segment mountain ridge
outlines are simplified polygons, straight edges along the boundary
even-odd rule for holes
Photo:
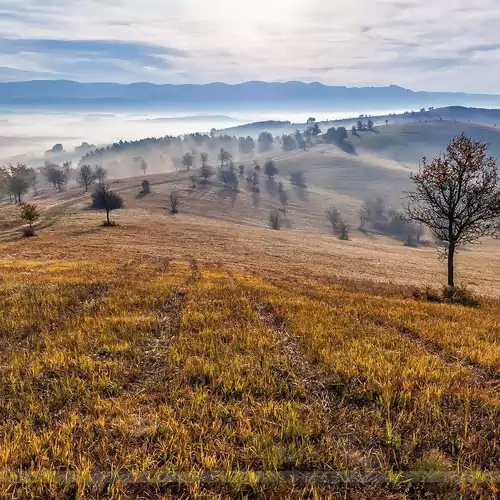
[[[395,85],[362,87],[332,86],[317,82],[274,82],[252,81],[235,84],[216,82],[205,84],[158,84],[143,82],[125,84],[108,82],[98,83],[83,83],[70,80],[29,80],[0,83],[0,105],[13,107],[58,108],[88,107],[92,108],[129,109],[163,107],[171,109],[216,109],[268,107],[271,102],[275,109],[285,108],[306,109],[316,106],[333,108],[341,110],[378,107],[387,109],[399,107],[416,108],[457,105],[489,107],[500,106],[500,95],[457,92],[441,92],[415,91]]]

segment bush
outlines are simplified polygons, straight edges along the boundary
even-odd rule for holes
[[[272,210],[269,216],[269,225],[271,229],[276,230],[280,230],[283,220],[280,212],[276,210]]]
[[[35,229],[32,227],[27,227],[23,228],[23,236],[26,237],[34,237],[35,235]]]
[[[143,180],[142,183],[142,193],[145,194],[149,194],[151,190],[150,187],[150,182],[147,180]]]
[[[351,229],[349,225],[343,220],[340,222],[339,235],[339,239],[347,241],[348,240],[349,240],[350,229]]]
[[[460,305],[471,307],[477,307],[479,304],[479,302],[468,289],[464,286],[443,286],[443,296],[444,302],[451,304]]]

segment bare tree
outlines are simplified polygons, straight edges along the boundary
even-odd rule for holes
[[[332,231],[335,232],[338,228],[341,218],[340,212],[336,207],[332,206],[333,207],[328,208],[326,212],[326,216],[328,220],[332,226]]]
[[[170,194],[170,201],[171,213],[173,214],[177,214],[179,210],[178,211],[179,202],[180,202],[178,193],[176,191],[172,191]]]
[[[79,173],[77,179],[78,184],[79,184],[85,188],[85,192],[88,192],[88,188],[95,182],[96,178],[94,173],[90,165],[81,165]]]
[[[496,234],[500,221],[500,191],[496,159],[487,156],[488,145],[483,142],[473,140],[462,134],[451,141],[445,152],[430,163],[424,158],[417,174],[412,174],[411,179],[415,185],[416,191],[406,192],[407,202],[405,209],[407,219],[427,226],[435,238],[444,245],[443,256],[448,260],[448,286],[454,287],[454,257],[459,246],[473,243],[480,238]]]
[[[281,190],[280,192],[279,190],[280,201],[282,205],[282,211],[285,217],[286,215],[289,199],[288,194],[285,190]]]
[[[94,174],[95,178],[100,185],[103,185],[105,180],[107,176],[107,172],[105,168],[100,165],[96,165],[94,168]]]
[[[202,168],[208,166],[209,155],[207,153],[203,152],[202,154],[201,152],[200,158],[201,162],[201,166]]]

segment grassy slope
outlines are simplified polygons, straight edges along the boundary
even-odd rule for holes
[[[263,192],[261,205],[248,215],[251,196],[242,192],[235,205],[214,186],[191,193],[185,173],[168,179],[158,177],[151,196],[136,199],[140,179],[116,182],[129,207],[115,215],[121,226],[106,229],[99,226],[103,215],[85,210],[89,198],[72,191],[57,195],[40,194],[38,200],[44,211],[38,238],[21,240],[14,218],[16,209],[1,208],[2,217],[10,219],[0,234],[0,496],[39,494],[50,497],[77,489],[91,497],[106,491],[111,496],[166,493],[193,497],[251,495],[257,490],[266,498],[328,497],[341,492],[349,497],[402,498],[407,488],[416,497],[419,491],[389,471],[441,470],[471,479],[469,473],[497,471],[500,465],[498,443],[500,354],[499,301],[486,299],[478,310],[414,300],[410,286],[435,284],[444,273],[433,248],[408,249],[391,240],[354,234],[352,242],[342,242],[320,233],[320,212],[309,215],[311,198],[293,198],[299,229],[274,232],[262,227],[272,199]],[[485,243],[478,251],[460,253],[458,264],[459,277],[485,294],[499,295],[500,253],[496,244]],[[383,483],[320,485],[264,483],[260,471],[349,472],[357,478],[370,471],[385,474]],[[301,157],[302,165],[311,159],[310,180],[329,168],[317,162],[350,158],[330,147]],[[166,215],[167,194],[175,184],[184,189],[180,216]],[[326,172],[308,190],[331,198],[337,195],[325,182],[332,175]],[[300,157],[281,160],[282,170],[294,168]],[[473,489],[495,494],[486,480]],[[421,490],[437,493],[438,486],[426,484]],[[406,170],[382,159],[394,172]],[[180,486],[171,474],[182,473]]]

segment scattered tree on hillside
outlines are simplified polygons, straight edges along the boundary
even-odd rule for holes
[[[194,155],[190,152],[186,152],[182,157],[182,165],[187,169],[185,170],[190,170],[194,163]]]
[[[341,220],[340,223],[339,235],[339,239],[348,241],[351,228],[350,227],[344,220]]]
[[[245,166],[244,164],[240,164],[238,168],[239,168],[239,175],[242,177],[244,177],[245,173]]]
[[[314,137],[318,137],[321,133],[321,130],[318,124],[317,123],[313,123],[315,124],[310,128],[310,135]]]
[[[94,168],[94,176],[97,181],[99,185],[103,185],[105,180],[107,176],[107,172],[105,168],[100,165],[96,165]]]
[[[297,149],[297,141],[294,135],[292,134],[288,134],[290,135],[283,135],[281,140],[282,144],[282,147],[284,151],[292,151],[296,149]]]
[[[280,190],[279,193],[280,200],[282,207],[282,211],[284,215],[285,217],[286,215],[289,199],[288,194],[285,190]]]
[[[272,210],[270,213],[269,218],[269,225],[271,229],[276,230],[280,230],[282,223],[282,217],[280,211],[276,210]]]
[[[278,170],[275,163],[272,159],[268,160],[265,164],[264,171],[265,175],[267,175],[270,181],[272,179],[277,175]]]
[[[387,118],[385,121],[386,127],[388,125],[389,121]]]
[[[191,185],[191,189],[196,189],[196,183],[197,179],[196,175],[191,175],[190,177]]]
[[[473,243],[480,238],[496,234],[500,223],[500,191],[497,164],[495,158],[487,156],[488,145],[483,142],[473,140],[462,134],[451,141],[445,152],[430,163],[424,158],[417,174],[412,174],[411,179],[415,185],[415,191],[406,192],[408,202],[405,208],[406,217],[410,220],[427,226],[436,239],[444,245],[444,254],[448,262],[448,286],[454,287],[454,257],[459,246]]]
[[[252,193],[257,195],[260,191],[259,185],[260,181],[258,172],[255,170],[248,176],[247,181],[250,185]]]
[[[146,160],[140,156],[136,156],[135,158],[134,156],[134,160],[141,170],[142,170],[144,176],[145,175],[146,175],[148,168],[148,164]]]
[[[339,144],[348,139],[347,131],[344,127],[340,127],[336,129],[333,127],[328,129],[326,134],[324,136],[324,142],[332,144]]]
[[[151,192],[150,183],[147,179],[143,180],[141,185],[142,187],[142,191],[140,192],[145,195],[150,193]]]
[[[371,131],[373,131],[374,127],[374,123],[370,118],[367,123],[367,129]]]
[[[240,153],[245,154],[250,154],[254,152],[255,148],[255,142],[253,138],[249,136],[245,137],[240,137],[238,140],[238,145]]]
[[[79,184],[85,188],[85,192],[88,192],[88,188],[96,181],[95,174],[90,165],[81,165],[77,179],[78,184]]]
[[[302,188],[306,188],[308,186],[307,185],[304,173],[301,171],[296,171],[291,174],[290,178],[292,185]]]
[[[311,118],[308,118],[307,123],[306,121],[307,125],[311,125],[315,123],[316,121],[317,120],[313,117],[309,117]]]
[[[221,167],[222,168],[227,164],[228,164],[232,156],[230,153],[223,148],[221,148],[219,154],[219,159]]]
[[[16,166],[9,164],[9,174],[7,180],[7,189],[10,194],[14,196],[14,201],[21,204],[23,195],[27,193],[29,189],[34,170],[21,163],[17,163]]]
[[[201,166],[202,169],[208,166],[209,156],[206,152],[202,152],[200,156]]]
[[[259,150],[261,152],[267,152],[271,150],[273,146],[274,140],[274,139],[271,133],[267,132],[261,132],[258,138]]]
[[[357,123],[356,127],[358,131],[363,131],[365,129],[364,122],[363,124],[362,120],[358,120]]]
[[[169,196],[170,202],[170,206],[171,210],[170,210],[172,214],[176,214],[179,212],[178,208],[180,201],[178,193],[175,190],[170,193],[170,198]]]
[[[123,199],[120,195],[112,191],[108,187],[103,184],[99,184],[95,189],[91,196],[92,200],[92,204],[91,207],[95,209],[106,210],[106,220],[105,225],[108,226],[112,225],[110,218],[110,212],[117,209],[123,208],[124,204]]]
[[[39,219],[40,215],[38,208],[36,204],[29,203],[21,204],[21,219],[29,223],[29,229],[25,231],[24,234],[27,237],[36,235],[33,226],[34,222]]]
[[[56,164],[47,164],[44,168],[45,177],[52,186],[60,191],[62,191],[68,181],[67,168],[62,168]]]
[[[326,216],[332,227],[332,231],[335,233],[337,230],[341,221],[341,217],[340,212],[336,207],[332,206],[333,207],[328,208],[326,212]]]
[[[358,137],[359,137],[358,130],[357,131],[356,126],[353,126],[351,130],[352,135]]]
[[[209,181],[207,180],[214,175],[214,174],[213,170],[211,166],[207,164],[202,165],[202,166],[200,170],[200,175],[203,179],[205,183]]]
[[[12,193],[10,190],[10,173],[6,167],[2,166],[1,168],[0,166],[0,197],[9,194],[11,198],[11,203],[12,201]]]

